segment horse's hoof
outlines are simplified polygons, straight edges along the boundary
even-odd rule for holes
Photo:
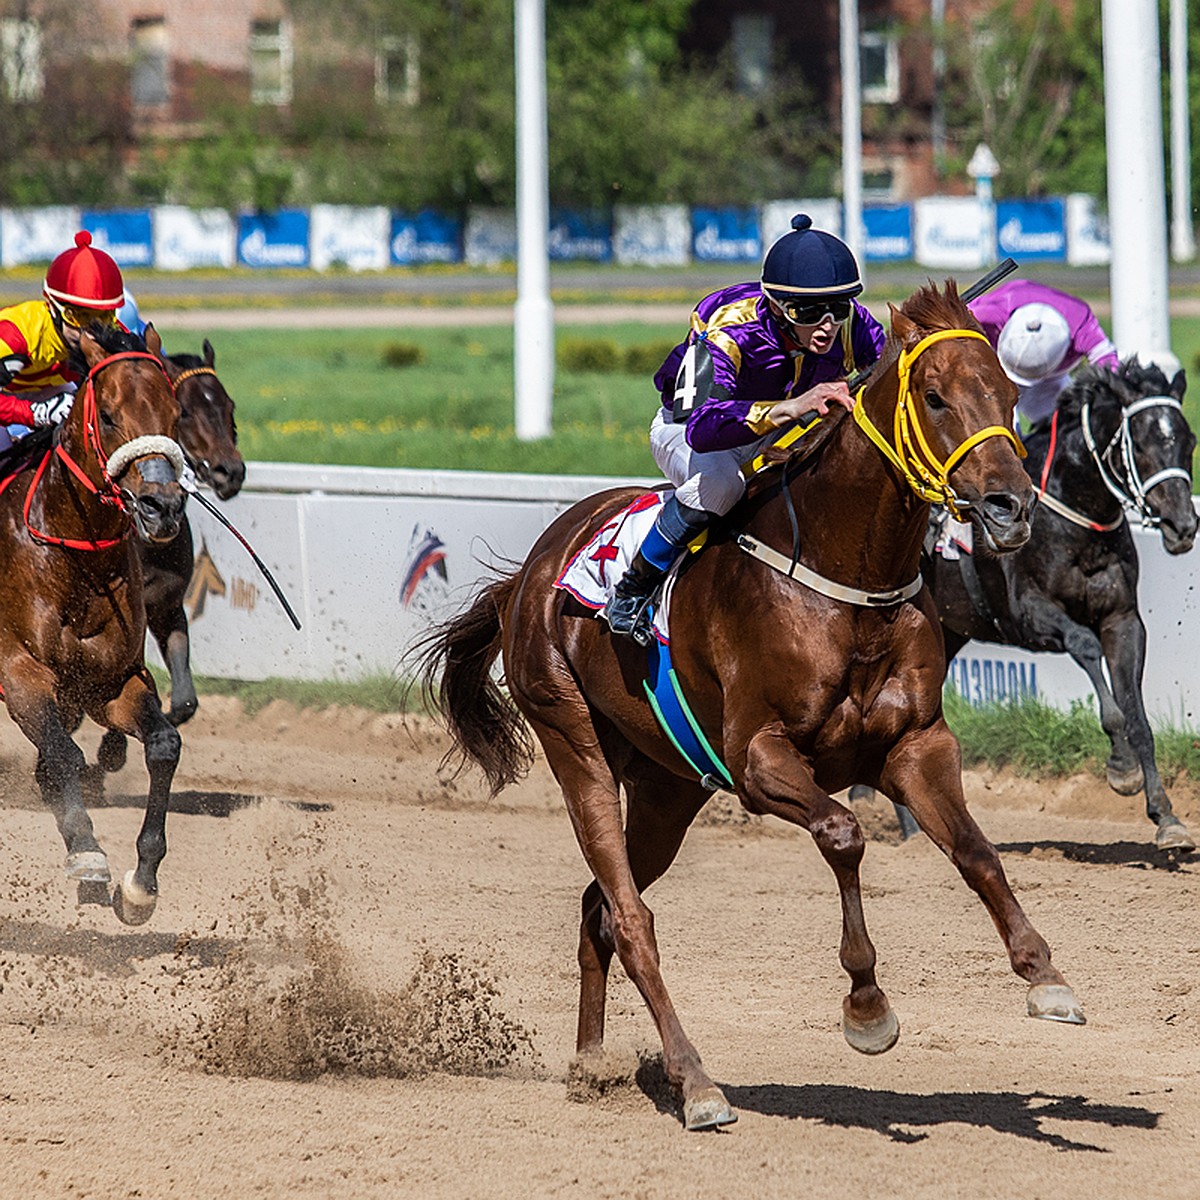
[[[843,1034],[848,1044],[857,1052],[868,1055],[878,1055],[888,1052],[897,1042],[900,1035],[900,1025],[894,1011],[889,1007],[884,1016],[877,1021],[869,1023],[863,1023],[853,1019],[847,1012],[843,1012]]]
[[[1086,1018],[1071,988],[1065,984],[1035,984],[1030,987],[1027,996],[1027,1014],[1035,1018],[1079,1025],[1086,1024]]]
[[[78,882],[95,882],[107,885],[111,880],[109,865],[106,856],[102,850],[75,852],[68,854],[66,861],[66,875],[68,880]]]
[[[866,802],[873,800],[875,795],[874,789],[868,785],[856,784],[850,787],[848,797],[851,803]]]
[[[692,1131],[716,1128],[736,1122],[737,1116],[720,1089],[715,1086],[705,1088],[685,1101],[684,1106],[685,1130]]]
[[[1170,817],[1165,819],[1158,825],[1155,837],[1155,844],[1158,849],[1169,850],[1191,851],[1196,849],[1196,843],[1186,826],[1177,817]]]
[[[148,921],[155,909],[158,895],[147,892],[138,885],[131,869],[113,891],[112,906],[119,920],[126,925],[134,926],[143,924]]]
[[[103,736],[97,754],[97,763],[105,773],[114,773],[124,768],[127,758],[127,737],[118,731],[108,730]]]
[[[94,905],[102,907],[110,907],[112,903],[108,883],[99,881],[81,881],[77,887],[77,904],[82,905]]]
[[[1135,795],[1142,791],[1144,784],[1144,773],[1140,764],[1136,763],[1131,767],[1127,769],[1116,768],[1111,765],[1106,765],[1106,777],[1110,788],[1118,794],[1126,796]]]

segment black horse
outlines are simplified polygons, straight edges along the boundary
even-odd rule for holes
[[[165,358],[164,364],[179,406],[178,441],[198,482],[209,486],[222,501],[237,494],[245,480],[245,463],[238,449],[234,403],[215,372],[215,352],[207,338],[202,343],[203,357],[190,354],[175,354]],[[191,718],[199,705],[190,668],[190,638],[184,602],[194,569],[194,545],[190,525],[185,514],[178,536],[168,543],[138,546],[144,574],[144,596],[148,625],[170,674],[171,696],[168,720],[176,727]],[[108,730],[100,745],[99,764],[105,771],[116,771],[124,765],[127,747],[123,733]],[[97,778],[88,778],[93,787],[99,786]]]
[[[1141,693],[1147,634],[1137,606],[1138,559],[1127,513],[1159,531],[1167,553],[1180,554],[1192,549],[1198,521],[1192,500],[1191,469],[1196,439],[1180,407],[1187,381],[1181,369],[1170,382],[1157,366],[1140,364],[1135,355],[1114,371],[1085,367],[1063,394],[1054,417],[1026,435],[1027,466],[1039,493],[1030,541],[1015,553],[997,557],[979,545],[954,561],[934,552],[923,555],[922,572],[934,595],[945,637],[947,663],[972,639],[1070,655],[1087,673],[1099,702],[1101,723],[1112,744],[1106,770],[1109,786],[1124,796],[1145,789],[1147,814],[1157,827],[1155,842],[1160,849],[1193,850],[1196,842],[1173,810],[1156,766],[1155,743]],[[915,827],[907,813],[896,810],[906,834]],[[854,800],[870,794],[869,789],[854,788]]]

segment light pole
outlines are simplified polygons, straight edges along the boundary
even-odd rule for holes
[[[994,258],[996,250],[996,224],[992,180],[999,173],[1000,165],[987,144],[981,143],[976,146],[967,167],[968,173],[974,179],[979,207],[981,259],[985,265]]]
[[[515,0],[516,134],[517,180],[517,298],[514,309],[514,344],[515,430],[518,440],[527,441],[550,436],[554,372],[554,316],[550,293],[548,245],[549,223],[544,0]]]

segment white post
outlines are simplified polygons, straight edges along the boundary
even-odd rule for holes
[[[866,278],[863,249],[860,58],[858,0],[840,0],[840,44],[842,103],[842,153],[843,237],[858,263],[861,277]]]
[[[544,0],[515,0],[516,132],[517,181],[517,298],[514,309],[515,432],[519,441],[533,440],[550,436],[554,372],[554,317],[551,299],[548,248],[549,225]]]
[[[1108,197],[1111,248],[1110,289],[1112,305],[1113,339],[1122,357],[1136,352],[1144,361],[1160,359],[1170,348],[1165,194],[1159,52],[1158,7],[1152,0],[1102,0],[1102,17]]]
[[[979,211],[980,229],[981,264],[986,266],[996,256],[996,223],[992,180],[999,172],[1000,166],[993,153],[986,144],[979,142],[967,166],[968,173],[974,178]]]
[[[1176,262],[1190,261],[1196,254],[1191,199],[1190,121],[1188,103],[1188,35],[1187,6],[1185,0],[1170,0],[1170,110],[1172,209],[1171,238],[1172,256]]]

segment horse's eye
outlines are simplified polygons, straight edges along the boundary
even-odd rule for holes
[[[925,403],[928,409],[932,411],[938,411],[943,410],[946,406],[940,395],[934,389],[930,388],[925,391],[924,396]]]
[[[102,427],[107,430],[113,430],[117,428],[117,423],[114,417],[108,411],[101,411],[99,415]]]

